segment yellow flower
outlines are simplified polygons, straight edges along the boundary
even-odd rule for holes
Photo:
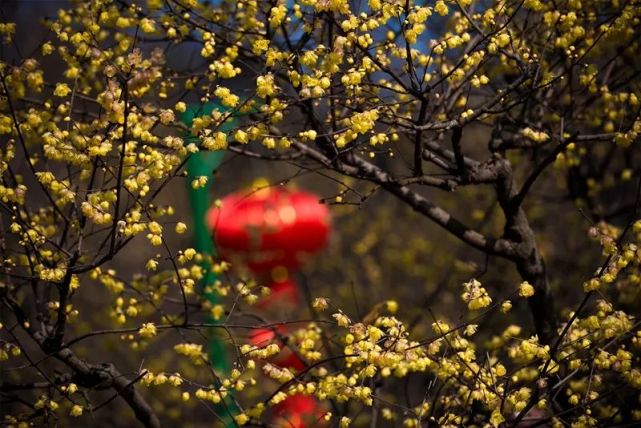
[[[249,418],[246,414],[242,413],[237,415],[236,415],[234,419],[238,425],[242,426],[249,422]]]
[[[245,144],[248,142],[248,134],[245,132],[239,129],[240,130],[236,130],[234,134],[234,138],[238,143]]]
[[[205,136],[202,140],[202,145],[204,149],[211,150],[222,150],[226,149],[228,145],[227,140],[227,135],[222,132],[218,131],[212,135]]]
[[[346,315],[341,312],[332,315],[332,317],[336,320],[338,325],[342,327],[348,327],[351,322],[351,321]]]
[[[186,260],[192,260],[195,256],[197,253],[195,249],[191,248],[187,248],[184,252],[184,256],[188,259]]]
[[[256,39],[252,44],[252,52],[257,55],[259,55],[267,51],[268,50],[270,41],[266,39]]]
[[[267,74],[263,76],[258,76],[256,80],[257,86],[256,92],[259,97],[264,98],[271,96],[275,94],[275,90],[274,79],[272,74]]]
[[[221,319],[225,312],[224,307],[225,306],[219,305],[214,305],[211,310],[210,312],[215,321]]]
[[[173,374],[175,375],[170,375],[168,379],[168,383],[173,386],[179,386],[183,383],[183,379],[177,374]]]
[[[493,427],[497,427],[502,423],[506,420],[505,419],[501,413],[500,409],[498,408],[494,410],[493,409],[490,419],[490,423]]]
[[[178,222],[175,227],[175,232],[178,234],[182,234],[187,231],[187,226],[186,224],[182,222]]]
[[[42,49],[42,54],[44,55],[48,55],[52,53],[53,53],[54,49],[53,45],[51,42],[48,42],[44,43],[41,49]]]
[[[130,21],[128,18],[121,16],[117,18],[116,22],[116,26],[119,28],[125,28],[129,26],[130,26]]]
[[[283,21],[286,15],[287,11],[286,5],[281,5],[272,8],[270,12],[270,16],[269,20],[271,27],[278,27]]]
[[[162,236],[154,234],[148,234],[147,237],[150,241],[153,246],[160,246],[162,243]]]
[[[510,42],[510,35],[507,33],[503,33],[498,36],[497,41],[499,47],[503,47],[507,46]]]
[[[72,91],[66,83],[57,83],[54,91],[54,95],[58,97],[65,97]]]
[[[276,147],[276,143],[274,138],[270,137],[267,137],[262,140],[263,147],[264,146],[269,149],[273,149]]]
[[[146,338],[150,338],[156,335],[157,334],[157,330],[154,324],[152,323],[144,323],[138,332],[140,336]]]
[[[482,286],[480,282],[475,279],[471,281],[463,284],[465,290],[461,296],[463,301],[467,303],[469,310],[476,310],[484,308],[491,304],[492,300],[488,293]]]
[[[205,187],[208,181],[208,177],[206,176],[198,176],[198,177],[193,180],[192,179],[191,185],[193,189],[197,189]]]
[[[83,407],[79,405],[74,405],[71,410],[70,413],[71,416],[76,417],[81,416],[83,413]]]
[[[523,282],[522,282],[519,288],[519,294],[521,297],[525,297],[527,298],[532,296],[535,292],[534,287],[526,281],[525,281]]]
[[[231,92],[231,90],[225,87],[220,86],[215,89],[214,94],[221,99],[222,105],[229,107],[236,107],[239,102],[239,97]]]
[[[398,302],[394,300],[388,300],[386,303],[386,307],[389,313],[390,312],[392,314],[396,313],[398,310]]]
[[[363,134],[371,130],[375,125],[375,123],[379,116],[378,110],[370,110],[360,113],[358,113],[351,117],[350,120],[351,126],[354,131],[358,133]]]
[[[315,298],[312,304],[313,308],[317,310],[322,311],[328,308],[329,304],[329,299],[325,298]]]
[[[172,110],[162,110],[160,113],[159,118],[160,122],[165,125],[171,124],[175,119],[175,116]]]
[[[314,130],[307,130],[309,131],[304,131],[299,133],[299,137],[304,141],[313,141],[315,140],[317,136],[317,132]]]
[[[440,0],[438,0],[435,5],[434,9],[440,16],[444,16],[448,14],[449,12],[448,6],[446,5],[444,1]]]
[[[471,336],[475,334],[478,328],[478,325],[476,324],[468,324],[464,330],[464,334],[467,336]]]
[[[161,234],[163,229],[161,224],[160,226],[159,222],[153,221],[149,223],[148,226],[150,232],[156,234]]]
[[[144,33],[152,33],[156,30],[154,21],[148,18],[143,18],[140,23],[140,27]]]

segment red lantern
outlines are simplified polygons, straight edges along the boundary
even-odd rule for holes
[[[328,238],[330,225],[329,211],[325,205],[320,204],[316,196],[307,192],[290,190],[283,188],[267,188],[249,193],[245,192],[232,194],[224,198],[221,206],[210,209],[207,215],[208,224],[213,230],[217,248],[221,256],[233,262],[237,261],[246,266],[255,274],[268,282],[272,293],[258,302],[257,307],[263,309],[279,309],[278,305],[283,304],[295,307],[299,304],[298,290],[289,273],[301,267],[305,260],[325,246]],[[312,397],[300,395],[289,397],[275,409],[276,419],[291,428],[302,428],[317,426],[322,416],[318,402]],[[250,343],[260,348],[276,342],[281,351],[269,360],[273,364],[298,371],[306,367],[305,362],[280,339],[287,333],[284,325],[273,329],[258,329],[250,335]]]
[[[263,328],[255,330],[250,336],[250,342],[253,346],[260,347],[265,347],[273,343],[277,343],[281,351],[270,359],[270,362],[277,366],[297,370],[301,370],[306,367],[305,363],[287,346],[285,346],[278,336],[286,336],[286,330],[284,326],[279,326],[278,328],[272,329]]]
[[[302,360],[287,346],[283,342],[278,336],[284,336],[287,334],[284,326],[280,326],[275,329],[261,328],[252,332],[249,338],[249,342],[253,345],[261,348],[276,342],[280,350],[280,352],[268,360],[273,364],[280,367],[297,370],[301,370],[305,368],[305,362]]]
[[[280,427],[297,428],[302,428],[327,426],[321,422],[325,413],[315,398],[301,394],[297,394],[289,397],[282,402],[275,406],[276,426]]]
[[[271,291],[269,295],[262,298],[257,302],[256,307],[263,310],[270,309],[281,309],[284,307],[297,307],[300,303],[300,296],[296,285],[291,278],[287,277],[284,281],[277,281],[273,282],[268,285]]]
[[[298,269],[310,255],[315,253],[325,246],[329,233],[329,212],[326,206],[319,203],[317,196],[303,191],[296,191],[283,188],[269,188],[249,193],[245,192],[232,194],[224,198],[220,208],[213,207],[208,214],[208,222],[213,231],[218,250],[223,257],[232,260],[239,260],[255,273],[268,273],[275,268]]]

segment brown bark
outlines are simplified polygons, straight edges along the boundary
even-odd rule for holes
[[[497,197],[505,216],[504,238],[512,242],[512,251],[511,258],[523,280],[528,282],[535,288],[535,294],[527,300],[532,314],[535,328],[540,340],[544,343],[550,343],[556,335],[556,317],[553,299],[550,290],[545,264],[538,250],[534,233],[523,209],[520,195],[515,183],[510,163],[496,153],[491,162],[496,171],[497,179],[495,185]]]
[[[68,348],[64,348],[51,352],[55,357],[73,370],[75,383],[88,388],[112,388],[127,403],[143,426],[153,428],[158,428],[161,426],[160,421],[151,407],[140,393],[136,390],[133,382],[119,372],[114,365],[110,363],[102,364],[92,364],[80,358]],[[48,343],[41,333],[35,333],[34,337],[43,349],[47,348],[46,344]]]
[[[161,427],[160,422],[153,410],[143,397],[135,388],[131,381],[125,377],[117,370],[113,364],[103,364],[101,365],[91,364],[79,358],[70,349],[66,348],[57,352],[56,357],[62,361],[75,371],[78,376],[78,380],[79,384],[84,383],[94,387],[98,386],[114,389],[125,401],[134,412],[135,416],[145,427],[156,428]]]

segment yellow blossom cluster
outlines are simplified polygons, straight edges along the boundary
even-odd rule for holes
[[[467,305],[470,310],[476,310],[487,307],[491,304],[492,300],[488,293],[482,286],[480,282],[476,280],[471,281],[463,284],[465,290],[461,297]]]

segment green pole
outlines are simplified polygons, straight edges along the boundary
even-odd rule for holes
[[[213,183],[213,173],[221,163],[224,155],[224,151],[202,151],[191,155],[187,161],[188,183],[189,195],[192,213],[192,231],[194,247],[197,252],[214,257],[216,254],[216,250],[211,232],[206,222],[206,214],[212,203],[210,193]],[[219,375],[227,375],[230,371],[230,363],[225,345],[217,336],[217,332],[212,332],[208,347],[209,362]],[[212,102],[197,106],[191,106],[182,114],[182,122],[191,128],[194,118],[210,115],[215,109],[223,113],[229,109]],[[229,410],[225,410],[222,405],[217,408],[226,426],[234,426],[228,411],[235,411],[235,407],[231,400],[225,400],[226,406]],[[202,288],[211,284],[217,279],[209,263],[203,262],[205,273]],[[208,176],[207,184],[203,187],[195,189],[191,186],[191,181],[200,176]],[[229,131],[236,125],[237,120],[232,117],[225,122],[220,129],[224,132]],[[218,297],[213,293],[206,293],[205,297],[213,304],[218,303]],[[199,143],[198,138],[191,134],[187,137],[187,142]]]

